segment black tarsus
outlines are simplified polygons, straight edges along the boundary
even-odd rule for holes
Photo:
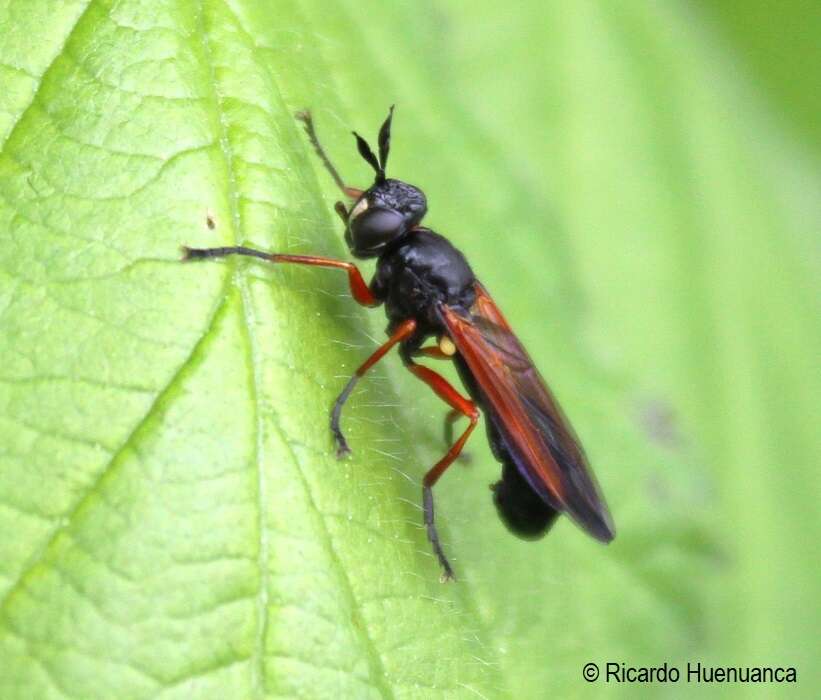
[[[331,175],[334,181],[341,190],[347,193],[347,189],[343,180],[322,147],[318,139],[310,110],[306,109],[296,113],[294,117],[303,122],[306,132],[315,151]]]
[[[443,570],[442,581],[455,580],[454,572],[442,548],[434,521],[434,509],[432,489],[431,487],[423,485],[423,499],[424,521],[426,528],[428,540],[431,544],[439,563]]]
[[[351,453],[350,448],[340,426],[341,412],[344,405],[360,377],[358,374],[354,374],[349,380],[342,392],[338,396],[334,403],[331,415],[331,431],[335,441],[337,458],[341,458]]]
[[[272,255],[258,250],[242,246],[220,247],[200,249],[183,246],[182,248],[184,261],[217,257],[223,257],[234,254],[256,257],[268,261],[272,261]]]

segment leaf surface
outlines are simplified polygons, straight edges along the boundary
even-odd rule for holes
[[[696,30],[672,35],[666,49],[654,35],[671,24],[662,11],[585,2],[570,6],[525,4],[499,27],[491,6],[265,2],[251,0],[54,2],[11,0],[0,11],[0,251],[0,443],[0,694],[3,698],[378,697],[526,697],[598,695],[603,686],[580,681],[585,661],[678,662],[698,653],[773,651],[762,641],[777,624],[788,633],[801,597],[735,636],[720,630],[747,603],[770,605],[783,592],[774,576],[756,578],[743,595],[728,595],[755,574],[753,547],[741,539],[754,533],[775,553],[777,533],[796,533],[796,521],[773,508],[747,512],[748,499],[767,501],[767,460],[776,442],[745,443],[771,416],[761,410],[792,361],[808,367],[812,351],[798,345],[772,365],[765,393],[749,380],[767,345],[784,341],[786,330],[759,335],[753,310],[761,303],[732,238],[705,234],[753,224],[757,243],[773,246],[759,221],[789,222],[788,263],[765,307],[796,327],[809,317],[810,301],[795,306],[796,291],[811,289],[801,253],[808,245],[799,221],[818,212],[791,182],[799,177],[794,164],[779,158],[779,189],[744,220],[720,206],[724,196],[740,202],[765,186],[725,167],[731,156],[772,163],[766,149],[715,123],[731,101],[717,89],[695,92],[713,50]],[[443,587],[421,526],[419,479],[442,452],[442,406],[391,359],[356,390],[343,420],[355,455],[338,463],[327,431],[328,410],[345,379],[382,338],[383,317],[356,309],[341,276],[331,271],[268,266],[244,259],[180,265],[179,246],[245,244],[282,252],[346,255],[331,206],[336,195],[292,116],[310,106],[325,146],[351,185],[366,184],[369,170],[355,155],[351,127],[372,137],[391,103],[397,103],[390,174],[422,186],[431,204],[430,223],[462,247],[554,387],[587,447],[620,531],[615,544],[603,549],[564,519],[538,544],[515,541],[498,522],[486,487],[499,473],[482,438],[471,441],[472,464],[454,467],[437,487],[437,514],[460,581]],[[694,187],[692,143],[714,157],[698,168],[712,177],[706,190]],[[804,583],[801,539],[778,559]],[[801,465],[810,441],[805,428],[783,423]],[[635,57],[658,50],[675,80]],[[670,404],[681,409],[687,424],[673,430],[665,417]],[[751,407],[730,416],[733,393],[743,389]],[[672,286],[646,316],[647,290]],[[721,409],[704,409],[699,396],[719,390]],[[740,494],[730,488],[747,463],[754,467]],[[535,40],[512,48],[503,37],[529,32]],[[756,248],[755,265],[763,266],[774,248]],[[768,541],[761,513],[779,523]],[[753,345],[736,338],[740,317]],[[806,406],[812,389],[792,384]],[[791,648],[804,655],[809,632]],[[729,415],[726,432],[710,426]],[[792,477],[818,482],[806,469]],[[741,530],[721,535],[731,519]]]

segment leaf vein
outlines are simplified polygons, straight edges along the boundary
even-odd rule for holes
[[[63,53],[68,43],[94,3],[94,0],[90,0],[80,13],[74,23],[68,31],[61,45],[38,79],[37,84],[28,103],[20,112],[8,131],[6,136],[0,143],[0,154],[4,153],[5,147],[15,132],[24,117],[36,102],[45,81],[46,76]]]
[[[16,595],[22,588],[27,580],[38,567],[43,564],[49,552],[58,540],[62,533],[69,530],[84,507],[121,462],[129,449],[134,445],[145,427],[156,414],[164,408],[165,404],[173,390],[184,378],[205,345],[212,336],[221,316],[228,305],[226,296],[222,294],[203,334],[163,388],[157,392],[157,396],[144,414],[125,438],[122,444],[105,464],[87,490],[79,496],[64,516],[57,521],[59,523],[50,533],[47,540],[38,548],[0,600],[0,614],[7,610]],[[226,278],[226,284],[230,283],[230,278]]]

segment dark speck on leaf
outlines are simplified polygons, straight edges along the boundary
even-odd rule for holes
[[[644,399],[639,402],[638,409],[638,417],[640,425],[645,432],[653,441],[666,447],[674,449],[682,447],[684,441],[679,429],[677,417],[674,407],[663,399]]]

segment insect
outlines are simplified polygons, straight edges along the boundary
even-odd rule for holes
[[[460,436],[423,478],[422,501],[427,536],[443,571],[442,580],[453,579],[453,570],[443,550],[435,524],[433,487],[450,465],[457,459],[484,411],[488,438],[493,454],[502,465],[502,479],[491,487],[499,515],[510,531],[524,539],[540,539],[563,511],[594,538],[607,543],[615,537],[612,521],[578,440],[524,348],[464,257],[447,239],[420,224],[427,211],[426,197],[418,187],[386,176],[393,112],[392,106],[378,134],[378,158],[365,139],[353,131],[360,156],[375,170],[375,181],[366,191],[347,186],[321,146],[309,111],[297,114],[320,160],[351,204],[337,202],[334,209],[345,224],[345,239],[352,255],[360,259],[376,258],[376,273],[368,285],[354,263],[314,256],[270,253],[242,246],[197,249],[184,247],[184,261],[234,255],[252,256],[273,263],[288,263],[341,269],[347,273],[353,298],[366,307],[386,306],[388,340],[358,368],[334,403],[330,425],[339,458],[350,452],[340,421],[343,406],[359,380],[397,344],[403,364],[451,408],[445,419],[445,435],[452,439],[452,424],[462,416],[470,421]],[[463,396],[441,375],[416,360],[422,357],[452,361],[470,397]]]

